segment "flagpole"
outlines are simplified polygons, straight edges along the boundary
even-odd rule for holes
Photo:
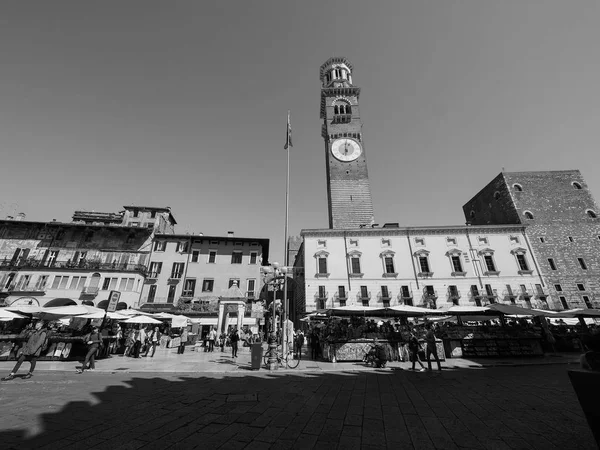
[[[289,202],[289,189],[290,167],[291,126],[290,123],[290,111],[288,110],[287,124],[286,141],[287,160],[286,171],[286,187],[285,210],[284,250],[285,251],[284,260],[284,264],[286,268],[289,266],[288,237]],[[283,320],[284,324],[283,331],[283,349],[285,355],[288,351],[287,344],[288,340],[287,331],[287,325],[289,313],[287,293],[287,269],[284,273],[283,313]]]

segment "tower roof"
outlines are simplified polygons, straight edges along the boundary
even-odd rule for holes
[[[321,79],[324,75],[325,69],[333,64],[344,64],[349,68],[351,72],[353,71],[353,67],[352,65],[347,58],[343,57],[330,57],[325,63],[320,66],[320,77]]]

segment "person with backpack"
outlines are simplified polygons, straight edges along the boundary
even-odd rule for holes
[[[230,334],[229,339],[231,344],[232,350],[232,358],[236,358],[237,357],[238,347],[238,342],[240,339],[239,333],[237,327],[237,325]]]
[[[88,365],[89,363],[89,370],[94,372],[95,368],[95,356],[97,352],[102,346],[102,336],[98,330],[97,326],[93,326],[91,332],[84,336],[83,341],[88,345],[88,351],[84,360],[83,364],[81,368],[77,370],[77,374],[82,374]]]
[[[42,354],[40,353],[48,348],[49,334],[42,320],[35,324],[35,329],[26,331],[27,341],[19,350],[17,362],[13,369],[7,377],[2,378],[2,381],[8,381],[14,379],[22,363],[27,359],[30,361],[30,369],[28,373],[21,378],[26,379],[32,378],[38,357]]]

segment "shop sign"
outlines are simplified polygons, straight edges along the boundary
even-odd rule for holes
[[[109,300],[107,308],[107,312],[115,312],[121,295],[122,294],[118,291],[111,291],[110,293]]]

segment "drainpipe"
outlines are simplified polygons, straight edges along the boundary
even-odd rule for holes
[[[351,284],[349,272],[348,263],[348,259],[347,238],[347,232],[345,231],[344,230],[343,234],[345,250],[346,260],[346,267],[348,286],[349,288],[348,293],[350,293],[352,289],[351,288]]]
[[[472,245],[470,238],[469,231],[469,227],[467,224],[466,231],[466,235],[468,240],[471,259],[472,264],[475,272],[479,281],[480,287],[482,289],[483,289],[483,285],[481,277],[478,268],[476,263],[475,265],[475,258],[473,258],[473,255],[475,251]]]
[[[525,240],[526,243],[529,251],[532,256],[532,259],[542,286],[545,287],[545,284],[542,276],[537,262],[536,255],[533,253],[532,248],[525,232],[525,231],[524,227],[521,231]]]
[[[419,282],[416,269],[413,252],[412,247],[410,240],[410,231],[407,227],[407,237],[409,248],[411,261],[415,278],[416,284],[418,290],[420,289]]]

